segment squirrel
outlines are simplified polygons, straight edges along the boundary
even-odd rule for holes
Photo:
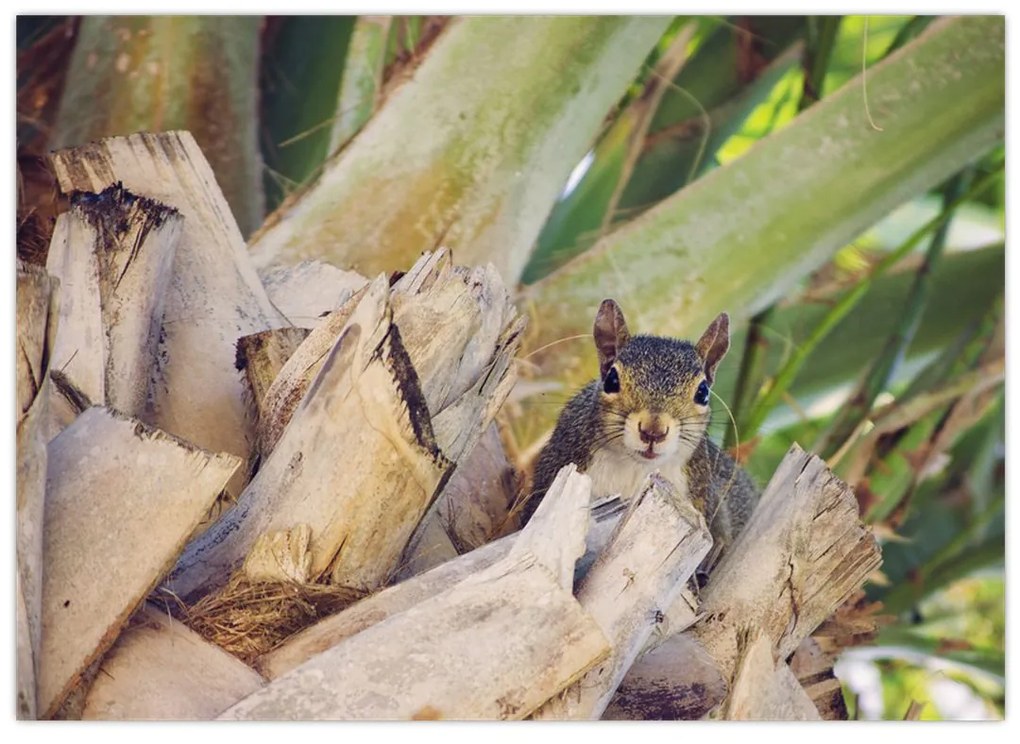
[[[539,455],[529,496],[522,507],[522,527],[530,518],[561,468],[571,462],[591,477],[593,503],[618,495],[629,501],[654,469],[681,489],[685,483],[694,503],[703,511],[714,541],[710,565],[745,526],[761,495],[748,475],[730,456],[709,439],[706,432],[710,417],[709,397],[716,370],[729,347],[729,316],[721,312],[696,343],[652,335],[630,335],[622,311],[613,299],[603,300],[595,318],[593,332],[600,368],[600,378],[589,383],[567,403],[559,417],[551,438]]]

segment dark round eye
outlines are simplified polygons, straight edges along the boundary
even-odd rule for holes
[[[694,402],[699,405],[703,406],[708,405],[710,390],[706,381],[702,381],[698,387],[694,396]]]
[[[604,379],[604,392],[608,394],[614,394],[619,392],[620,388],[620,382],[618,373],[615,367],[611,367]]]

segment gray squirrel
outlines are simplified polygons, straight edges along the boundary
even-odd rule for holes
[[[614,299],[603,300],[595,319],[593,331],[601,375],[578,392],[563,408],[551,438],[539,455],[530,494],[522,508],[522,526],[531,517],[559,470],[571,462],[592,478],[592,504],[619,493],[626,501],[634,496],[648,474],[655,470],[679,487],[686,482],[693,502],[704,514],[714,540],[713,556],[717,557],[745,526],[761,495],[745,471],[732,458],[709,439],[706,433],[711,414],[709,400],[717,366],[729,348],[729,317],[721,312],[696,343],[651,335],[630,335],[622,312]]]

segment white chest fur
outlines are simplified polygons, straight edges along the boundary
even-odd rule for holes
[[[641,461],[625,453],[615,452],[608,448],[596,452],[586,472],[592,480],[592,503],[597,504],[605,499],[620,495],[625,502],[632,500],[648,475],[656,470],[665,478],[674,484],[680,492],[686,492],[685,458],[681,456],[666,457],[647,462]]]

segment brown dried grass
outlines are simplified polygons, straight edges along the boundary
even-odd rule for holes
[[[365,595],[362,591],[343,586],[323,584],[301,584],[294,582],[253,582],[236,573],[224,587],[189,606],[175,595],[168,594],[164,602],[173,614],[197,633],[250,665],[260,656],[274,649],[290,637],[323,618],[341,611]]]

